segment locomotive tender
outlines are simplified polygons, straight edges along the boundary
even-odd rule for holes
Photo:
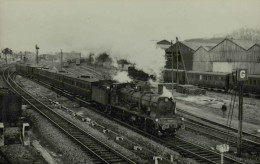
[[[112,116],[120,119],[158,136],[175,134],[178,129],[182,127],[183,118],[176,115],[176,103],[172,99],[155,93],[142,91],[139,87],[129,83],[119,83],[109,80],[99,80],[85,76],[77,76],[63,72],[55,72],[51,70],[28,66],[20,64],[16,64],[16,71],[20,74],[46,82],[52,85],[68,91],[83,98],[97,107],[104,112]]]

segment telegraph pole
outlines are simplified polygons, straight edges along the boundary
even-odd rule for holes
[[[240,157],[241,157],[242,147],[242,129],[243,113],[243,86],[244,80],[245,82],[248,78],[247,69],[238,69],[236,74],[237,76],[237,80],[239,87],[239,104],[238,119],[239,123],[238,121],[238,130],[237,147],[237,156]]]
[[[38,48],[37,43],[35,47],[36,49],[36,62],[38,66],[38,54],[39,46]]]
[[[178,47],[177,49],[178,41],[178,37],[176,37],[176,48],[177,62],[177,71],[176,80],[177,86],[179,84],[178,71]]]
[[[172,40],[171,40],[172,54],[171,53],[172,61],[172,98],[173,96],[173,89],[174,85],[173,74],[174,76],[173,67],[173,47]]]
[[[61,50],[61,72],[62,70],[62,48]]]

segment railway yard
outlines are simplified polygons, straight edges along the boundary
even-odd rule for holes
[[[142,1],[102,0],[52,1],[36,0],[0,0],[0,164],[260,164],[260,0],[222,0],[208,1],[202,0],[186,1],[172,0],[158,1],[154,0]]]
[[[1,68],[3,76],[1,86],[8,87],[15,93],[21,94],[23,98],[23,116],[29,119],[30,127],[30,138],[32,147],[24,149],[20,144],[4,146],[1,150],[2,158],[12,163],[29,163],[22,160],[21,156],[14,156],[19,152],[24,152],[20,154],[31,152],[28,160],[36,161],[40,163],[153,163],[156,161],[160,163],[220,163],[220,154],[216,148],[216,146],[227,142],[230,147],[228,152],[224,154],[224,160],[228,163],[259,163],[260,141],[258,110],[260,106],[258,99],[247,97],[244,98],[244,104],[246,112],[244,116],[243,129],[243,147],[242,158],[236,157],[237,149],[237,127],[238,121],[234,119],[228,127],[228,113],[224,118],[221,109],[222,103],[231,104],[231,95],[224,93],[209,91],[203,95],[189,95],[173,91],[173,98],[176,102],[176,112],[182,123],[174,136],[158,136],[152,132],[148,132],[126,120],[122,120],[121,115],[108,114],[107,111],[102,111],[83,96],[77,95],[71,90],[62,89],[61,86],[56,86],[48,82],[48,80],[38,77],[29,76],[23,72],[19,71],[20,68],[11,63],[10,66]],[[79,65],[72,63],[62,70],[69,74],[73,74],[78,77],[82,75],[102,80],[112,78],[116,71],[95,67],[84,62]],[[43,62],[37,67],[44,67],[45,71],[58,70],[59,64],[51,64],[47,62]],[[172,91],[163,86],[163,92],[170,92]],[[238,118],[236,109],[233,114],[234,118]],[[234,107],[237,108],[238,104],[237,102]]]

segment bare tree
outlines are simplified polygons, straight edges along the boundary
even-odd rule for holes
[[[13,51],[11,49],[7,48],[6,47],[3,51],[2,49],[2,52],[5,56],[6,65],[7,63],[7,54],[13,54]]]
[[[231,37],[238,39],[242,39],[249,40],[255,42],[260,42],[260,29],[243,28],[241,28],[239,29],[234,31],[228,36]]]

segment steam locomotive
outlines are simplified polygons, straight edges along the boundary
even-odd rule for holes
[[[183,118],[176,115],[176,102],[169,98],[156,93],[144,91],[140,87],[130,83],[120,83],[110,80],[99,80],[85,76],[77,76],[63,72],[55,72],[50,70],[18,64],[16,64],[16,71],[20,74],[39,80],[46,82],[54,86],[68,91],[83,98],[87,101],[96,106],[100,110],[114,117],[118,118],[148,132],[158,136],[173,135],[183,126]]]

